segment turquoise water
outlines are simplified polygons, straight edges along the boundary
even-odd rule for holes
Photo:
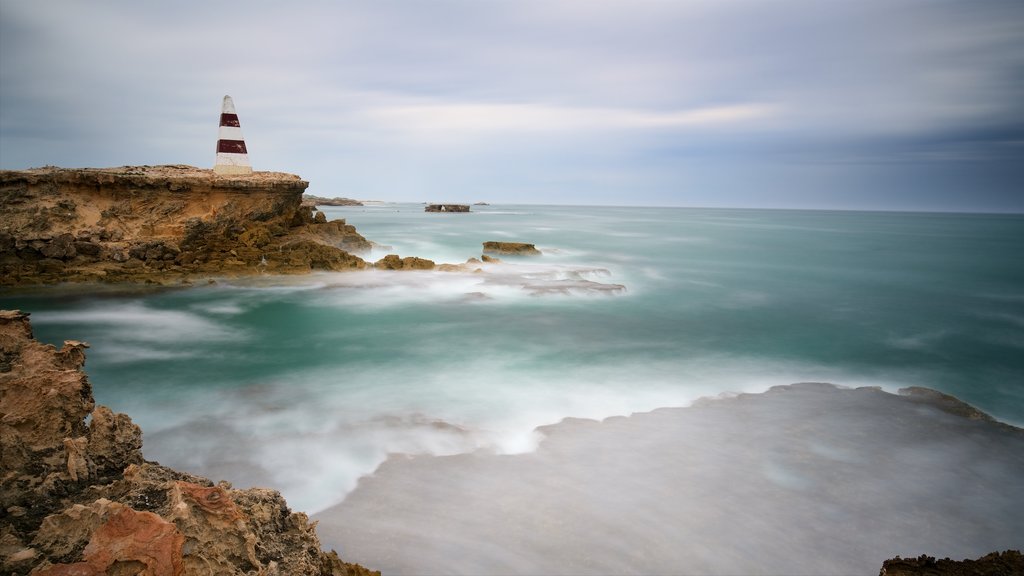
[[[827,381],[846,386],[877,385],[889,389],[921,384],[953,394],[1007,422],[1024,424],[1024,216],[793,211],[524,206],[475,207],[471,214],[426,214],[418,204],[326,208],[328,218],[344,217],[366,237],[400,254],[456,263],[478,255],[485,240],[534,242],[545,255],[466,273],[372,271],[287,278],[259,278],[171,291],[45,291],[0,297],[0,306],[31,311],[36,337],[48,342],[77,339],[91,343],[87,366],[98,402],[129,414],[145,429],[145,455],[162,463],[244,485],[270,485],[281,489],[295,508],[314,512],[335,504],[392,452],[454,454],[482,447],[510,454],[536,447],[534,428],[570,416],[601,417],[687,404],[701,396],[750,391],[800,381]]]

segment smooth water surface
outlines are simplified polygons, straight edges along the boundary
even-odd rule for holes
[[[245,485],[269,485],[282,490],[294,508],[314,512],[336,504],[392,452],[454,454],[482,447],[509,454],[533,451],[539,438],[533,428],[572,416],[597,418],[688,404],[697,398],[804,381],[826,381],[846,386],[879,385],[888,390],[918,384],[949,392],[1009,423],[1024,423],[1024,216],[794,211],[525,206],[475,206],[470,214],[426,214],[418,204],[325,208],[329,218],[345,218],[367,238],[392,248],[372,255],[373,260],[389,252],[455,263],[478,256],[484,240],[534,242],[545,254],[463,273],[378,271],[230,281],[179,290],[73,292],[47,289],[0,298],[0,306],[30,311],[37,338],[54,343],[73,338],[91,343],[86,365],[98,402],[130,414],[145,431],[145,456],[177,468]]]

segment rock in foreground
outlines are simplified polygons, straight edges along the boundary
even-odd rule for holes
[[[0,171],[0,210],[5,216],[0,228],[0,286],[68,281],[150,281],[162,283],[197,276],[236,276],[266,273],[300,273],[315,270],[341,270],[366,267],[362,259],[353,255],[370,251],[370,243],[342,220],[327,221],[325,216],[302,204],[302,193],[309,184],[291,173],[259,172],[243,176],[218,176],[212,170],[177,165],[87,169],[66,169],[51,167],[20,171]]]
[[[278,492],[266,489],[233,490],[229,484],[181,473],[142,459],[142,432],[127,416],[94,404],[91,386],[83,369],[87,344],[68,340],[61,349],[34,341],[27,313],[0,311],[0,503],[0,571],[5,574],[66,575],[136,574],[155,575],[374,575],[362,566],[342,562],[334,552],[322,552],[315,529],[304,513],[293,513]]]

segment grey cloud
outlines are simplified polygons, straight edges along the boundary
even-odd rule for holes
[[[234,95],[256,168],[300,172],[319,192],[417,200],[420,194],[463,186],[503,193],[508,200],[557,201],[572,188],[602,187],[593,197],[616,203],[615,185],[632,188],[620,198],[648,203],[744,203],[744,186],[790,188],[817,178],[795,176],[793,165],[844,165],[844,172],[896,158],[912,159],[926,177],[929,162],[998,162],[1005,179],[987,185],[990,204],[1020,210],[1024,201],[1011,194],[1021,149],[1008,143],[1024,140],[1024,114],[1018,103],[1024,90],[1024,7],[1018,2],[893,2],[827,3],[787,0],[776,2],[318,2],[298,8],[270,3],[139,5],[128,3],[4,3],[0,23],[0,162],[5,169],[45,164],[210,163],[220,96]],[[626,118],[668,119],[697,110],[759,105],[773,114],[729,125],[628,128]],[[778,181],[744,180],[740,175],[767,162],[780,162]],[[696,183],[691,169],[701,174],[700,184],[732,195],[693,197],[673,191]],[[479,113],[487,134],[460,142],[456,133],[474,120],[461,112]],[[520,118],[550,125],[547,134],[523,134]],[[928,208],[928,193],[904,200]],[[472,176],[455,176],[472,159]],[[595,135],[594,126],[621,126]],[[878,175],[872,186],[886,186],[887,177]]]

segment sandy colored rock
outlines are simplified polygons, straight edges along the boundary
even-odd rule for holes
[[[483,252],[486,253],[508,255],[518,255],[522,256],[537,255],[541,254],[534,244],[515,242],[487,241],[483,243]]]
[[[5,217],[0,227],[0,286],[74,281],[133,282],[175,282],[195,276],[234,276],[273,273],[304,273],[313,270],[344,270],[366,266],[356,254],[369,252],[371,244],[343,220],[327,221],[324,214],[302,204],[302,193],[309,184],[293,174],[264,172],[235,176],[219,176],[208,170],[178,165],[85,169],[42,168],[20,171],[0,171],[0,209]],[[304,257],[298,249],[313,245],[321,246]],[[289,251],[288,258],[274,257],[281,251]]]
[[[315,530],[305,514],[292,512],[278,492],[265,489],[234,490],[226,483],[214,485],[210,480],[164,467],[141,458],[142,432],[129,417],[94,404],[91,384],[83,371],[86,344],[68,340],[61,349],[34,341],[28,314],[15,311],[0,311],[0,511],[0,566],[3,574],[80,575],[121,574],[154,575],[367,575],[375,573],[360,566],[345,563],[333,552],[323,552]]]
[[[408,257],[402,258],[396,254],[389,254],[374,263],[374,268],[386,270],[433,270],[436,264],[431,260],[415,257]]]

